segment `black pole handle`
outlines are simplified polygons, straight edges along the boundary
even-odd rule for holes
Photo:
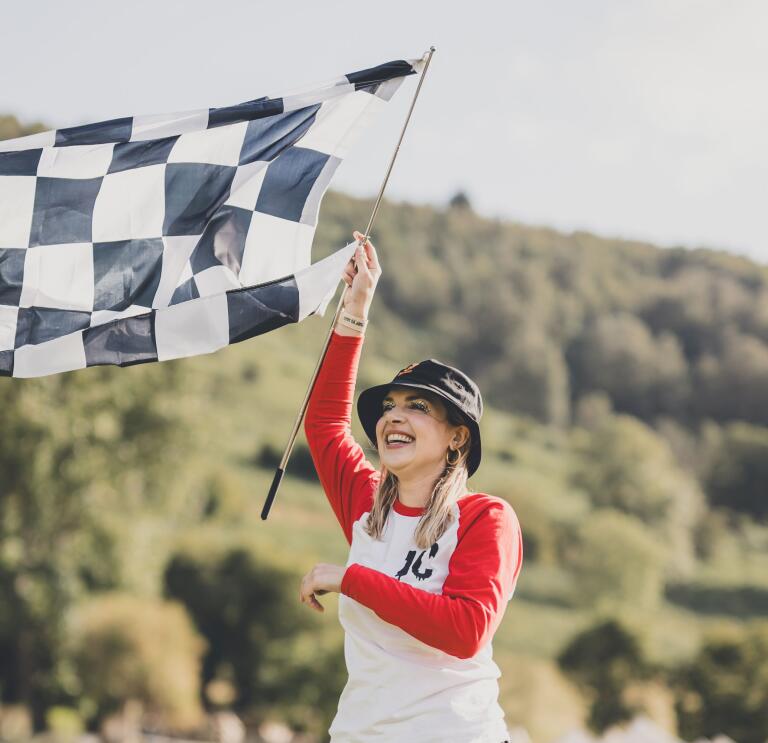
[[[284,474],[284,470],[279,467],[276,470],[271,486],[261,513],[261,519],[266,520],[269,514],[272,505]]]

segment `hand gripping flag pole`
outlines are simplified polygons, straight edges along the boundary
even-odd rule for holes
[[[319,372],[326,355],[333,331],[341,311],[348,287],[345,285],[326,336],[323,348],[321,352],[299,412],[296,419],[280,463],[276,470],[273,480],[261,513],[262,520],[266,520],[268,516],[286,469],[298,432],[300,428]],[[418,97],[436,47],[432,46],[425,54],[423,58],[425,63],[396,146],[391,158],[374,205],[365,233],[359,244],[364,245],[370,237],[371,231],[386,187]]]

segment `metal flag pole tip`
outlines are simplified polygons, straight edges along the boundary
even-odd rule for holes
[[[368,225],[364,233],[365,239],[361,240],[359,244],[364,245],[370,237],[372,226],[377,215],[380,204],[391,173],[412,114],[433,55],[435,51],[435,47],[431,46],[429,50],[425,52],[421,59],[425,63],[422,71],[404,123],[398,140],[392,155],[375,202]]]
[[[266,520],[268,516],[284,474],[313,389],[319,372],[326,355],[335,325],[341,312],[348,287],[345,285],[326,336],[325,342],[306,392],[280,463],[276,470],[273,480],[261,513],[261,519]],[[396,146],[392,155],[377,197],[367,226],[360,244],[364,245],[370,237],[372,227],[395,161],[397,156],[432,57],[435,51],[435,47],[431,46],[421,59],[424,65]]]

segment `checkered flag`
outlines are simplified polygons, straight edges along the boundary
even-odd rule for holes
[[[311,266],[311,248],[321,199],[353,136],[390,99],[405,77],[419,71],[420,61],[398,61],[350,74],[321,86],[280,97],[264,97],[233,106],[161,116],[137,116],[53,131],[0,142],[0,376],[33,377],[104,364],[127,365],[207,353],[324,310],[353,251],[353,244]]]

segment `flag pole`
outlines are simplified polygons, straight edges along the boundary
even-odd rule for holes
[[[261,519],[266,520],[268,516],[281,482],[299,430],[301,426],[318,374],[325,358],[335,325],[341,312],[348,287],[345,283],[330,326],[327,333],[324,344],[288,441],[280,463],[276,470],[273,480],[261,513]],[[359,243],[364,245],[369,238],[382,198],[396,159],[424,80],[436,47],[431,46],[423,57],[425,63],[396,146],[389,163],[364,234],[364,238],[360,239]]]

